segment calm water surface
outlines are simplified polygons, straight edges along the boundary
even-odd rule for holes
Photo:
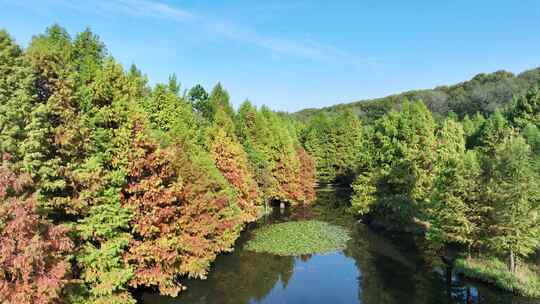
[[[239,240],[234,252],[220,256],[213,265],[207,280],[189,280],[185,283],[189,289],[176,298],[162,297],[155,293],[147,292],[140,295],[143,304],[185,304],[192,303],[231,304],[265,303],[272,304],[316,304],[323,303],[346,304],[353,303],[376,304],[434,303],[515,303],[519,304],[530,303],[540,304],[538,300],[517,297],[480,283],[466,281],[456,276],[451,276],[445,271],[429,265],[429,257],[422,253],[420,241],[411,236],[376,232],[361,224],[357,223],[340,208],[345,205],[348,199],[348,193],[342,190],[327,189],[319,191],[317,201],[313,207],[308,210],[286,211],[282,214],[277,210],[271,215],[248,227]],[[251,252],[243,250],[243,246],[251,236],[251,231],[258,226],[266,225],[275,222],[306,219],[313,218],[344,226],[349,229],[352,238],[345,250],[324,255],[311,255],[292,257],[284,257]]]

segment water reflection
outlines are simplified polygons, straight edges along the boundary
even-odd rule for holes
[[[208,279],[204,281],[194,280],[187,282],[188,290],[176,299],[161,296],[151,293],[142,293],[141,298],[143,304],[165,304],[204,303],[220,304],[277,303],[354,303],[377,304],[426,303],[470,304],[497,303],[515,303],[519,304],[540,303],[538,300],[517,297],[482,284],[466,281],[454,276],[445,269],[439,269],[429,266],[415,239],[408,235],[404,235],[375,232],[363,225],[356,223],[355,219],[342,210],[348,199],[348,192],[327,189],[319,192],[316,205],[312,208],[292,211],[288,210],[282,214],[279,209],[273,214],[252,226],[265,225],[272,222],[312,218],[323,220],[348,227],[351,232],[351,239],[346,250],[325,255],[310,255],[295,257],[283,257],[246,251],[242,250],[243,245],[251,235],[250,228],[243,234],[234,252],[219,257],[214,264]]]
[[[143,303],[157,303],[161,304],[170,303],[229,303],[233,304],[259,303],[268,296],[273,289],[280,288],[285,290],[294,271],[295,258],[275,256],[267,254],[260,254],[241,250],[237,250],[232,253],[218,258],[207,280],[203,281],[197,280],[191,280],[187,282],[188,290],[176,299],[148,294],[143,295]]]

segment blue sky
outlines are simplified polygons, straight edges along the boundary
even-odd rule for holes
[[[135,63],[149,76],[151,83],[166,81],[170,73],[176,73],[184,88],[200,83],[209,89],[219,80],[228,89],[235,107],[247,98],[257,105],[266,104],[277,110],[295,111],[306,107],[318,107],[386,95],[410,89],[428,88],[465,80],[480,72],[490,72],[502,69],[518,72],[540,65],[540,0],[503,1],[499,0],[437,1],[430,0],[386,1],[357,0],[331,1],[324,0],[302,1],[238,0],[216,1],[114,0],[75,1],[65,0],[0,0],[0,27],[8,30],[22,46],[26,46],[34,34],[41,33],[49,25],[56,22],[65,27],[73,35],[89,26],[106,43],[111,54],[126,66]]]

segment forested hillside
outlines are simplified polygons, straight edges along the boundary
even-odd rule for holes
[[[297,118],[304,121],[323,111],[328,114],[348,112],[349,111],[358,115],[368,122],[380,117],[391,110],[399,110],[403,102],[407,100],[422,100],[438,121],[446,116],[450,112],[454,112],[460,117],[467,115],[472,116],[478,112],[484,115],[489,115],[496,109],[509,104],[513,97],[523,94],[540,80],[540,67],[516,75],[506,71],[499,71],[489,74],[478,74],[470,80],[454,85],[437,87],[433,89],[408,91],[403,93],[375,99],[336,105],[320,109],[306,109],[292,114]]]
[[[28,47],[23,49],[4,31],[0,31],[0,303],[135,303],[131,291],[140,287],[154,287],[162,294],[176,296],[183,288],[182,281],[187,277],[204,279],[216,255],[230,250],[245,224],[258,218],[271,201],[282,201],[292,205],[309,203],[314,200],[315,175],[314,160],[303,150],[291,121],[265,107],[258,109],[246,101],[238,113],[232,109],[227,91],[218,83],[209,94],[202,86],[194,86],[185,97],[174,74],[168,83],[149,87],[147,77],[133,65],[127,70],[115,61],[97,35],[88,30],[71,37],[61,26],[53,25],[43,33],[33,37]]]

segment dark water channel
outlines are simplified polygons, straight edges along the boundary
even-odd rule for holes
[[[306,210],[287,211],[283,214],[278,210],[249,227],[238,241],[234,252],[222,255],[215,261],[207,280],[192,280],[186,282],[188,289],[177,298],[164,297],[153,293],[144,293],[140,295],[143,304],[182,304],[193,303],[230,304],[265,303],[273,304],[328,303],[400,304],[412,303],[540,303],[540,300],[521,298],[481,283],[473,282],[451,275],[436,267],[430,266],[428,256],[422,252],[421,240],[416,240],[410,235],[402,235],[374,231],[362,224],[357,223],[339,207],[347,203],[348,193],[342,190],[326,189],[319,191],[317,201],[314,206]],[[243,245],[251,236],[251,231],[258,226],[267,225],[273,222],[307,219],[313,218],[344,226],[349,229],[352,238],[346,250],[323,255],[312,255],[292,257],[284,257],[250,252],[243,249]]]

